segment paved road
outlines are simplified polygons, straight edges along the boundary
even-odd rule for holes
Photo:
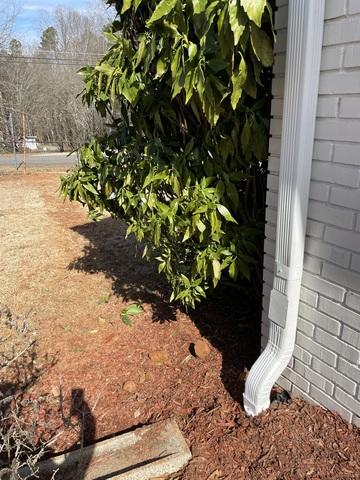
[[[69,157],[67,153],[54,152],[56,153],[35,153],[26,155],[26,162],[28,167],[35,166],[43,166],[62,165],[66,165],[71,166],[75,164],[77,159],[76,153],[71,154]],[[10,167],[15,165],[14,154],[0,154],[0,166],[6,166]],[[18,164],[23,161],[23,153],[17,153],[17,160]]]

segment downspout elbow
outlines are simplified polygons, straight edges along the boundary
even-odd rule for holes
[[[282,373],[288,364],[292,356],[294,348],[297,326],[297,321],[299,300],[301,283],[301,278],[293,280],[288,295],[282,293],[274,289],[272,290],[270,298],[270,307],[269,314],[270,326],[268,342],[264,350],[251,369],[245,385],[245,392],[243,397],[245,413],[249,416],[255,416],[269,407],[271,389]],[[289,304],[289,297],[291,300]]]

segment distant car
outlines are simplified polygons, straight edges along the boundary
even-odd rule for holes
[[[34,136],[26,136],[25,139],[25,149],[29,151],[37,151],[38,149],[37,142],[37,138]],[[24,140],[21,136],[16,144],[16,148],[19,152],[20,149],[22,151],[24,148]]]

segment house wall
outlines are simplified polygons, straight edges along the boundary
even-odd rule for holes
[[[360,426],[360,188],[360,0],[326,0],[321,68],[307,227],[307,234],[299,314],[298,330],[293,358],[278,383],[292,393],[340,413],[344,419]],[[272,118],[270,130],[269,161],[264,269],[264,305],[262,335],[262,347],[266,345],[269,325],[267,317],[270,291],[272,287],[275,247],[278,177],[279,171],[286,42],[287,0],[278,0],[276,16],[277,39],[273,86]]]

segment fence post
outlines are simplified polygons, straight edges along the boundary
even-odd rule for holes
[[[26,173],[26,140],[25,135],[26,137],[25,124],[25,115],[23,112],[22,117],[23,137],[23,155],[24,169],[24,173]]]
[[[13,117],[11,111],[9,115],[10,130],[12,138],[13,149],[14,157],[15,167],[17,170],[17,159],[16,146],[14,130]]]

